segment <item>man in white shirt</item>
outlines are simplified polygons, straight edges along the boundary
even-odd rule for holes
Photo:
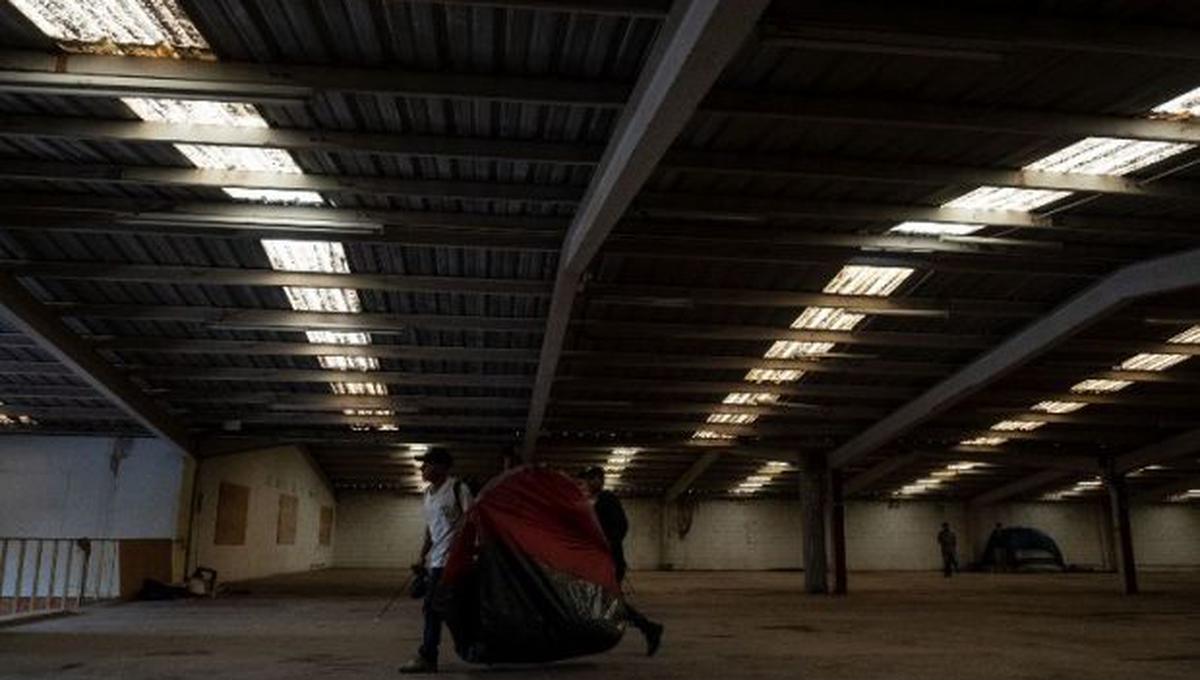
[[[472,501],[470,490],[465,483],[450,475],[454,460],[446,450],[433,449],[417,459],[421,464],[421,477],[428,485],[424,493],[424,514],[426,529],[420,564],[414,565],[428,568],[428,587],[423,607],[424,617],[423,641],[417,657],[399,669],[401,673],[437,673],[439,647],[443,619],[433,610],[432,601],[452,544],[464,514],[469,508]]]

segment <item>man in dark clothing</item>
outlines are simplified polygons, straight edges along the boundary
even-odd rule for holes
[[[628,568],[622,544],[629,529],[628,520],[619,498],[612,492],[604,489],[604,470],[600,467],[591,467],[581,472],[578,476],[582,482],[586,491],[593,501],[594,510],[610,547],[618,582],[623,582]],[[645,638],[647,646],[647,655],[654,655],[660,646],[664,628],[661,624],[651,621],[638,611],[626,600],[624,604],[626,620],[640,631]]]
[[[940,531],[937,536],[937,540],[940,547],[943,561],[943,576],[949,578],[954,571],[959,571],[956,551],[957,545],[957,538],[948,523],[943,523]]]

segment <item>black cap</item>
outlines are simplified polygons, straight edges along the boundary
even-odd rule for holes
[[[450,453],[443,449],[435,448],[420,456],[417,456],[415,460],[421,463],[426,463],[451,467],[453,464],[453,459]]]
[[[586,480],[603,478],[605,474],[604,469],[600,466],[591,466],[580,471],[576,476],[580,479]]]

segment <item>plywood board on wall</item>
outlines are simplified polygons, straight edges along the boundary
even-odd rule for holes
[[[332,541],[332,536],[334,513],[333,507],[328,506],[321,506],[320,511],[319,532],[318,537],[320,545],[330,545]]]
[[[298,499],[295,495],[281,494],[279,499],[276,543],[280,545],[294,545],[296,540],[298,509]]]
[[[215,545],[245,545],[250,491],[250,487],[224,482],[220,482],[214,542]]]

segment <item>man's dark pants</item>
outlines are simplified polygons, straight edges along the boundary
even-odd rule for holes
[[[635,627],[644,632],[654,625],[651,621],[636,609],[626,600],[624,603],[625,617],[628,622]],[[625,564],[619,563],[617,565],[616,572],[618,583],[622,583],[626,574],[627,568]]]
[[[441,638],[442,626],[442,617],[434,610],[433,598],[444,569],[439,567],[429,569],[428,582],[428,589],[423,602],[424,624],[423,640],[418,654],[425,660],[436,664],[438,660],[438,652]]]
[[[958,564],[956,554],[953,552],[945,551],[942,556],[943,558],[943,573],[945,577],[950,577],[954,571],[958,571]]]

